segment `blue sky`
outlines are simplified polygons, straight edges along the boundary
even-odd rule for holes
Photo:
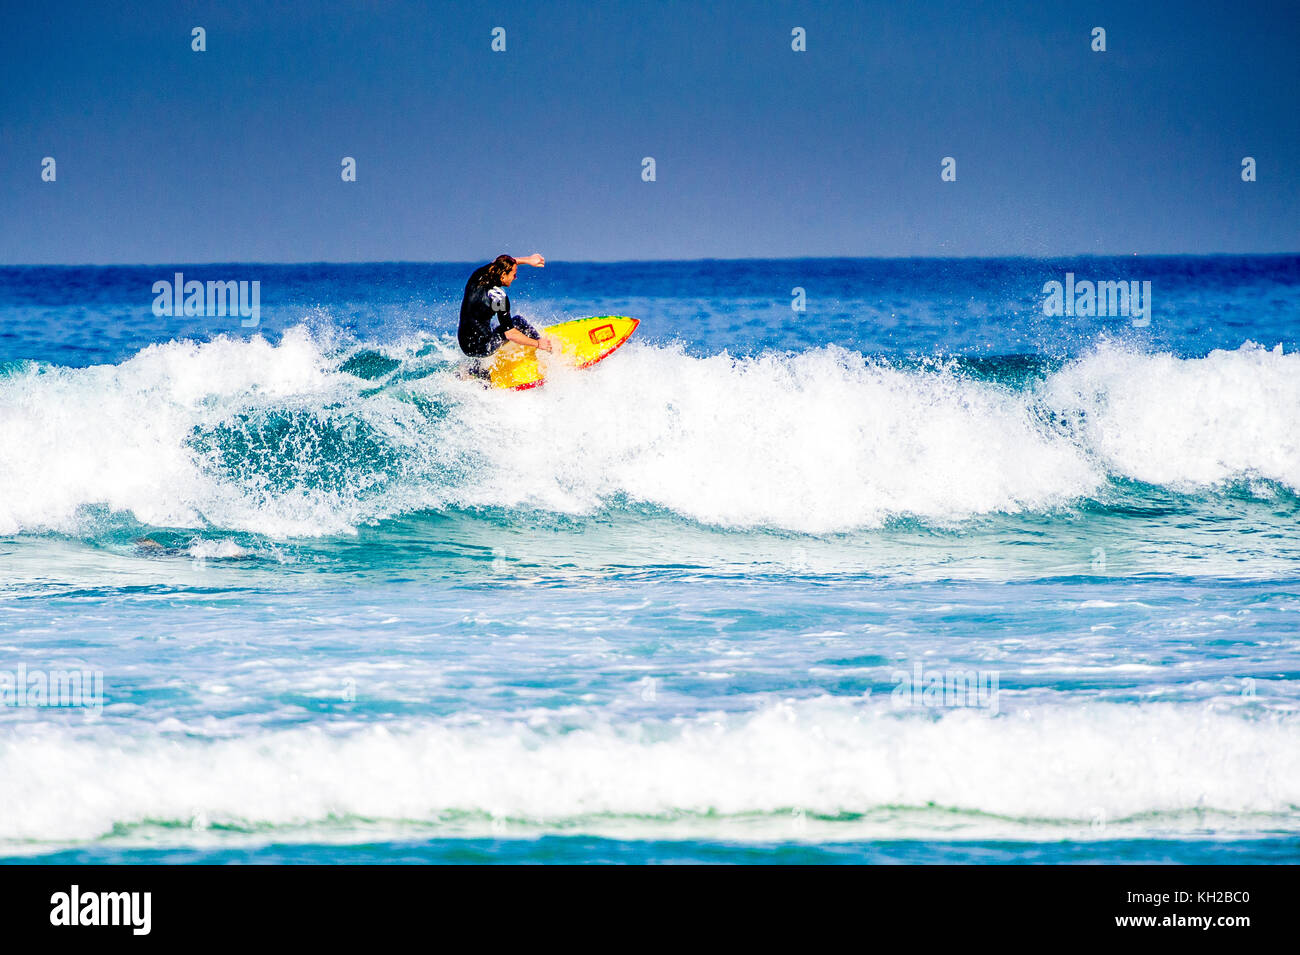
[[[485,260],[500,251],[539,251],[556,260],[838,256],[1125,254],[1300,251],[1300,13],[1285,3],[547,3],[539,3],[45,3],[8,6],[0,39],[0,264],[261,261]],[[208,52],[191,52],[190,29],[206,28]],[[357,158],[358,182],[340,180],[343,156]],[[1258,160],[1258,182],[1239,178],[1244,155]],[[1089,49],[1094,26],[1107,29],[1107,53]],[[57,183],[39,178],[44,156],[57,159]],[[957,159],[957,182],[941,182],[940,161]],[[791,51],[791,29],[807,30],[807,53]],[[494,26],[506,28],[506,53],[489,49]],[[644,156],[655,157],[657,182],[640,179]]]

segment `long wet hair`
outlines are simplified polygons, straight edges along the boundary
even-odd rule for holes
[[[516,259],[508,255],[503,254],[496,257],[479,276],[477,284],[489,287],[501,285],[503,276],[517,267]]]

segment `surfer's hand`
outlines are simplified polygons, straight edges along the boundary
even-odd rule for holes
[[[515,259],[519,263],[527,264],[536,267],[545,267],[545,260],[543,256],[537,253],[534,253],[528,256]]]
[[[554,351],[553,342],[549,337],[544,335],[539,337],[537,349],[552,352]]]

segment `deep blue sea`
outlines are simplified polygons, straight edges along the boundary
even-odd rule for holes
[[[494,392],[456,374],[455,319],[470,264],[0,268],[0,851],[8,862],[1295,862],[1300,846],[1300,256],[1027,260],[804,260],[581,264],[522,270],[510,298],[534,325],[605,313],[641,318],[635,339],[594,369],[556,370],[544,388]],[[229,316],[157,317],[154,282],[185,279],[261,282],[258,327]],[[1150,281],[1150,317],[1044,315],[1045,282]]]

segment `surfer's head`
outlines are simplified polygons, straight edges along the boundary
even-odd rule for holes
[[[509,286],[514,279],[517,269],[517,264],[515,259],[509,255],[501,254],[488,267],[483,279],[484,284],[491,286]]]

